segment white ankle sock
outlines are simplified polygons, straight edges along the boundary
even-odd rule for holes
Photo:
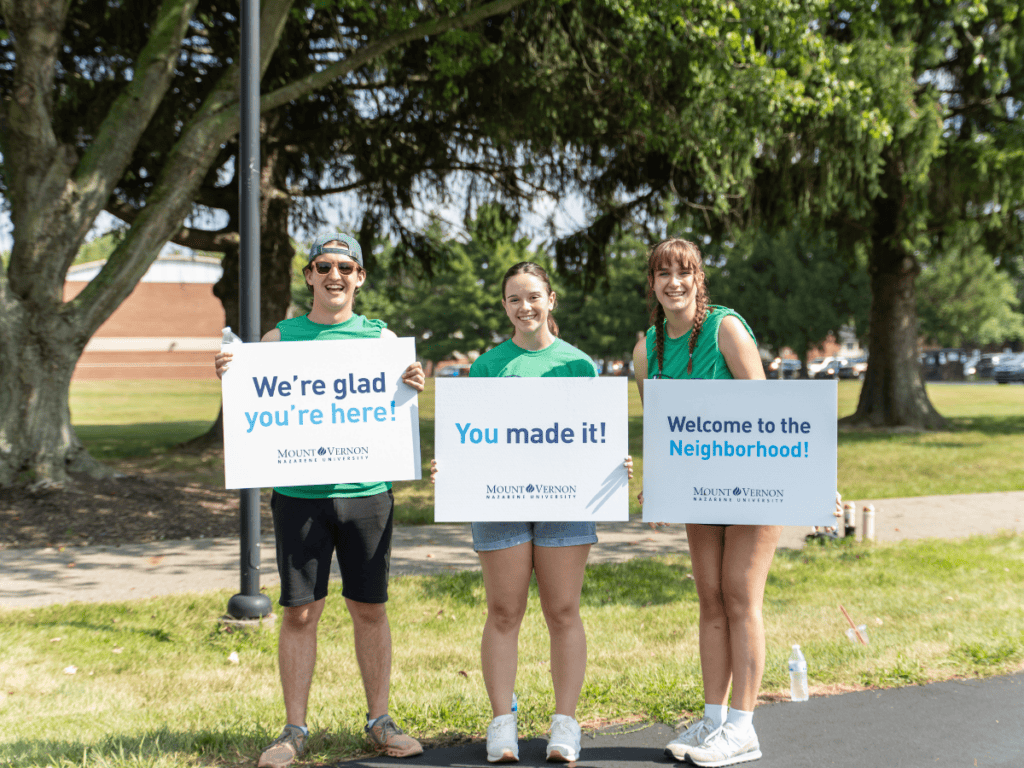
[[[727,705],[718,705],[712,704],[705,702],[704,716],[709,718],[715,728],[721,727],[725,721],[728,708]]]
[[[726,722],[731,723],[739,730],[743,732],[752,730],[752,725],[753,711],[743,711],[729,707]]]

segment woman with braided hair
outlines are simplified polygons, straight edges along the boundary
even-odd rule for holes
[[[766,661],[762,606],[765,583],[781,530],[781,526],[687,524],[687,534],[700,610],[699,642],[705,701],[704,716],[684,730],[666,748],[666,754],[702,766],[726,766],[762,757],[751,720]],[[648,255],[648,298],[652,305],[652,326],[633,351],[636,382],[642,398],[646,378],[697,379],[765,379],[753,332],[735,311],[709,303],[701,254],[696,245],[683,239],[669,239],[657,244]],[[732,684],[731,706],[727,705]]]

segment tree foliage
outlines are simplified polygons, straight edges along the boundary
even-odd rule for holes
[[[480,206],[474,217],[466,220],[467,242],[445,237],[437,224],[427,234],[435,239],[437,249],[446,251],[444,266],[429,273],[401,259],[394,248],[384,249],[378,261],[385,267],[377,282],[370,274],[365,298],[361,296],[360,312],[371,311],[388,322],[398,334],[416,337],[418,355],[434,362],[451,358],[455,352],[467,355],[473,352],[482,352],[509,337],[512,329],[501,303],[501,282],[507,270],[521,261],[533,261],[550,268],[546,255],[533,250],[528,239],[516,236],[518,221],[499,204]]]
[[[918,282],[918,308],[921,335],[944,347],[978,346],[1024,339],[1024,317],[1018,310],[1020,304],[1012,278],[1004,271],[998,269],[994,260],[985,250],[978,225],[964,225],[945,239],[946,249],[923,266]]]
[[[755,330],[759,341],[778,355],[783,347],[790,347],[805,364],[809,350],[830,334],[838,337],[841,326],[865,322],[870,298],[865,270],[841,257],[834,233],[815,235],[799,230],[789,230],[770,235],[764,232],[753,232],[738,239],[725,253],[719,267],[709,272],[709,290],[714,301],[735,308]]]

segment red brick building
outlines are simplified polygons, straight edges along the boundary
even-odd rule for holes
[[[91,338],[75,370],[74,379],[149,379],[172,378],[208,379],[215,377],[212,359],[219,346],[225,319],[223,307],[212,291],[222,272],[220,262],[210,257],[178,255],[160,256],[129,296]],[[73,266],[69,271],[64,290],[64,301],[69,300],[82,291],[103,265],[101,261]]]

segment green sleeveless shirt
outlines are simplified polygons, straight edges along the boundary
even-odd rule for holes
[[[339,340],[367,338],[380,338],[381,331],[387,327],[385,322],[378,320],[368,320],[365,316],[355,315],[345,322],[332,325],[323,325],[312,322],[307,315],[281,321],[276,326],[280,332],[282,341]],[[346,483],[282,487],[274,488],[278,493],[292,497],[313,499],[343,497],[350,498],[374,495],[391,489],[391,482],[375,482],[371,483]]]
[[[664,374],[659,370],[655,350],[655,329],[653,325],[647,332],[646,343],[648,366],[647,378],[692,379],[734,379],[718,346],[718,335],[721,322],[727,317],[732,316],[738,318],[756,343],[754,335],[747,323],[741,316],[732,310],[718,305],[711,305],[707,316],[703,324],[693,355],[693,367],[691,375],[686,372],[689,356],[689,343],[692,330],[677,339],[670,339],[666,333],[664,353]]]

